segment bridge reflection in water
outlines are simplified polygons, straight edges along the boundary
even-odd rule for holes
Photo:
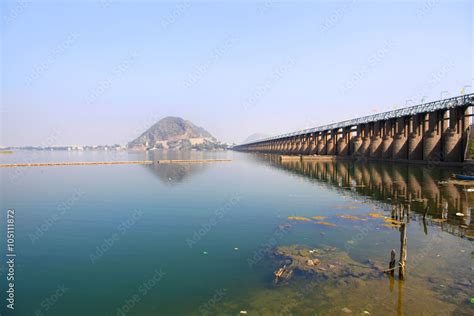
[[[461,237],[473,238],[474,228],[471,221],[471,209],[474,204],[474,194],[466,191],[469,187],[457,184],[449,180],[450,176],[454,171],[450,169],[408,164],[393,164],[371,161],[354,161],[288,160],[280,160],[280,155],[255,154],[256,159],[290,173],[300,175],[309,180],[345,195],[349,194],[355,197],[370,199],[373,203],[394,211],[405,208],[409,213],[409,218],[419,218],[424,225],[425,234],[429,225],[438,225],[445,231]]]

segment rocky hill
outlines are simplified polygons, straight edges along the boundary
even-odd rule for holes
[[[178,150],[189,150],[193,149],[198,150],[207,150],[224,149],[226,146],[221,143],[207,131],[203,128],[195,125],[191,122],[178,117],[166,117],[157,122],[137,138],[129,143],[128,148],[136,150],[173,149]]]

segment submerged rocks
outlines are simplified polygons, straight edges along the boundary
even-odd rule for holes
[[[350,308],[345,307],[341,309],[341,313],[342,312],[346,314],[351,314],[352,312],[352,310],[348,309]]]
[[[279,283],[283,281],[288,281],[294,274],[310,277],[321,277],[325,279],[336,279],[349,277],[367,279],[383,276],[382,269],[377,267],[372,263],[365,265],[351,259],[346,252],[340,251],[333,247],[329,247],[313,249],[302,245],[293,245],[291,246],[283,246],[276,248],[273,254],[275,260],[280,267],[275,272],[275,283]]]

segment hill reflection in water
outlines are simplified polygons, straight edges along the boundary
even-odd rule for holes
[[[170,185],[175,185],[183,182],[194,175],[203,171],[207,168],[207,164],[164,164],[154,163],[149,165],[144,165],[144,167],[157,177],[164,183]]]
[[[216,159],[225,157],[226,151],[186,151],[172,150],[162,151],[156,150],[158,151],[150,151],[144,152],[143,159],[153,161],[154,163],[150,165],[144,165],[144,167],[157,177],[161,181],[169,185],[174,185],[182,183],[194,175],[201,173],[210,166],[207,164],[194,163],[186,164],[188,163],[170,164],[161,164],[156,161],[161,160],[193,160]]]

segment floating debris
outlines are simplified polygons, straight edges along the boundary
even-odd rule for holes
[[[431,221],[433,222],[440,223],[448,221],[446,220],[448,219],[441,219],[435,218],[437,219],[432,218]]]
[[[386,217],[384,218],[384,222],[391,223],[396,225],[400,225],[403,223],[399,221],[398,220]]]
[[[240,249],[238,247],[234,247],[235,252],[236,251]]]
[[[389,223],[391,224],[383,224],[380,226],[391,228],[398,228],[401,226],[397,224],[393,224]]]
[[[370,213],[367,215],[373,218],[382,218],[386,217],[381,213],[377,213],[374,212]]]
[[[327,217],[325,216],[313,216],[312,219],[319,220],[323,220]]]
[[[361,220],[363,221],[367,219],[360,218],[356,216],[350,215],[337,215],[337,217],[345,219],[354,220]]]
[[[468,189],[464,189],[463,191],[468,192],[474,192],[474,188],[466,188]]]
[[[289,221],[290,220],[305,221],[312,221],[308,218],[297,216],[288,216]]]
[[[203,255],[207,255],[209,253],[207,251],[203,251]]]
[[[243,310],[239,312],[241,313],[239,314],[247,315],[247,311]]]
[[[338,205],[334,206],[334,209],[344,209],[355,210],[359,208],[358,206],[352,205]]]
[[[456,216],[463,217],[464,217],[464,214],[462,213],[458,213],[460,212],[456,213]]]
[[[287,270],[286,265],[281,268],[280,268],[274,273],[275,277],[275,284],[276,284],[282,281],[286,281],[290,279],[293,272],[293,269],[288,269]]]
[[[315,222],[315,224],[327,226],[333,227],[336,226],[335,224],[323,221],[317,221],[319,222]]]

